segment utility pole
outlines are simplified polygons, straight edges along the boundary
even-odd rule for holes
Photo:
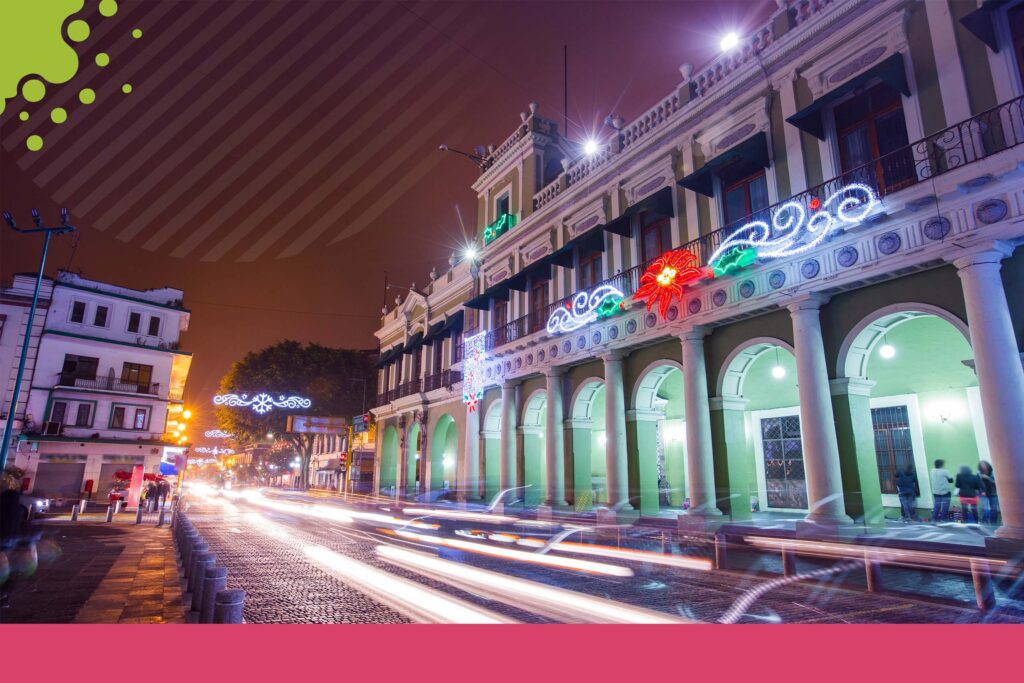
[[[11,405],[0,445],[0,474],[5,470],[13,426],[30,343],[30,339],[50,242],[52,236],[73,232],[77,229],[68,223],[68,209],[61,208],[61,227],[43,227],[38,210],[33,208],[31,213],[35,228],[19,229],[15,221],[9,212],[3,211],[3,218],[12,229],[21,234],[44,233],[44,243],[21,351],[16,380],[12,394]]]

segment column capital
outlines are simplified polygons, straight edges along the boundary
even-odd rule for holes
[[[701,341],[710,331],[709,327],[696,325],[683,330],[677,335],[681,341]]]
[[[623,349],[609,349],[600,355],[601,360],[605,363],[622,363],[622,362],[627,354]]]
[[[813,292],[796,297],[786,305],[787,309],[792,313],[796,313],[799,311],[816,311],[820,310],[821,306],[828,302],[830,297],[820,293]]]
[[[568,418],[563,421],[563,427],[574,429],[591,429],[593,426],[593,419],[577,418]]]
[[[947,261],[952,263],[958,270],[958,274],[967,268],[978,265],[991,264],[999,265],[1002,260],[1012,255],[1015,246],[1003,241],[996,241],[985,247],[956,256],[947,257]]]
[[[878,383],[874,381],[860,377],[852,377],[848,378],[837,378],[829,381],[831,396],[849,395],[870,396],[872,388]]]
[[[654,422],[664,417],[662,412],[650,410],[626,410],[626,417],[627,421],[636,422]]]
[[[716,411],[723,410],[733,410],[742,411],[746,410],[750,400],[739,397],[727,396],[718,396],[709,398],[710,410]]]
[[[560,365],[558,366],[551,366],[544,369],[543,373],[546,378],[557,378],[565,375],[568,369],[568,366]]]
[[[506,379],[501,383],[501,387],[502,391],[509,391],[513,390],[521,384],[521,380],[517,379]]]

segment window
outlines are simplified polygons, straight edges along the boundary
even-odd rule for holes
[[[901,153],[891,154],[909,144],[900,94],[888,85],[879,84],[859,95],[838,105],[834,111],[841,166],[845,182],[859,182],[869,185],[883,194],[894,191],[913,183],[917,179],[912,152],[906,149]]]
[[[62,368],[60,383],[74,386],[76,379],[92,380],[96,379],[98,368],[98,358],[84,357],[71,354],[66,354]]]
[[[146,426],[148,415],[148,410],[144,408],[136,408],[134,415],[133,429],[142,430],[146,428]]]
[[[807,509],[808,505],[805,480],[800,429],[800,419],[797,414],[778,417],[764,418],[760,420],[767,501],[767,507],[776,508]]]
[[[643,213],[640,218],[641,252],[644,264],[660,256],[671,249],[670,220],[650,213]]]
[[[84,302],[74,301],[72,307],[70,321],[76,323],[83,323],[86,310],[86,305]]]
[[[109,310],[107,306],[97,306],[94,315],[94,325],[100,327],[106,327]]]
[[[125,421],[125,408],[121,406],[115,406],[112,410],[110,424],[110,428],[115,429],[124,429]]]
[[[549,280],[545,279],[541,281],[536,281],[532,283],[530,294],[530,317],[529,322],[530,332],[535,332],[545,327],[548,312],[549,298]]]
[[[508,323],[507,314],[507,309],[508,303],[504,301],[494,301],[493,318],[493,322],[492,329],[498,329],[503,327]]]
[[[914,460],[907,405],[894,406],[871,409],[875,448],[881,492],[887,494],[897,494],[897,473],[905,469],[907,465],[914,465]]]
[[[62,401],[55,401],[52,405],[50,415],[50,422],[64,423],[67,410],[67,404]]]
[[[120,379],[124,383],[137,385],[140,390],[148,390],[152,377],[153,366],[124,362]]]
[[[768,192],[765,171],[760,169],[753,173],[747,173],[749,168],[734,167],[724,171],[720,176],[723,192],[723,206],[724,226],[730,226],[737,225],[746,218],[768,207]]]
[[[602,280],[602,256],[601,252],[594,252],[580,257],[577,272],[577,282],[579,290],[586,290]]]
[[[88,403],[79,403],[77,407],[75,426],[84,427],[92,426],[92,405]]]
[[[148,336],[156,336],[159,334],[160,326],[160,318],[155,316],[150,316],[148,323]]]
[[[506,192],[497,199],[495,221],[503,215],[510,213],[510,196],[508,192]]]
[[[129,315],[128,324],[127,328],[128,332],[136,333],[139,332],[141,324],[141,314],[137,312],[131,312]]]

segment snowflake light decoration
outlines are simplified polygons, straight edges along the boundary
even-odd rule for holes
[[[221,438],[225,439],[229,438],[233,438],[233,434],[219,429],[212,429],[204,431],[204,436],[208,438]]]
[[[463,399],[467,406],[469,412],[474,412],[479,402],[483,397],[483,380],[484,364],[486,360],[486,333],[482,332],[464,340],[463,381]]]
[[[655,260],[640,277],[640,285],[633,297],[638,300],[645,301],[648,311],[657,303],[660,316],[664,318],[673,299],[681,298],[686,284],[704,277],[706,272],[698,267],[698,259],[691,251],[679,249],[667,252]]]
[[[281,395],[276,399],[267,393],[261,392],[250,398],[245,394],[233,394],[215,395],[213,401],[215,405],[223,405],[229,407],[251,407],[253,411],[261,415],[265,414],[275,408],[293,409],[300,408],[309,408],[313,402],[309,399],[297,396],[287,396]]]

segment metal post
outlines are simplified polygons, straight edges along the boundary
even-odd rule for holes
[[[138,525],[142,523],[143,515],[143,507],[141,503],[137,507],[136,515],[135,524]]]
[[[157,527],[162,527],[165,522],[165,509],[161,508],[158,515],[158,520]]]
[[[197,577],[199,574],[199,561],[209,552],[209,546],[204,542],[198,542],[193,547],[189,561],[189,570],[187,580],[187,591],[191,593],[195,593],[197,582]]]
[[[84,514],[86,512],[88,501],[84,499],[82,500],[81,500],[79,504],[80,510],[79,509],[80,514]]]
[[[106,515],[105,522],[109,523],[113,521],[113,517],[114,509],[113,505],[108,505]]]
[[[218,592],[215,597],[213,623],[232,624],[240,624],[243,620],[243,609],[244,605],[245,591],[240,589],[226,589]]]
[[[787,546],[782,546],[782,552],[783,572],[784,576],[793,576],[796,572],[796,555],[794,550]]]
[[[79,505],[73,505],[71,512],[71,521],[73,522],[78,520],[79,512]]]
[[[227,569],[223,567],[208,567],[205,571],[201,605],[199,623],[213,623],[215,599],[218,594],[226,588],[227,574]]]
[[[44,243],[22,346],[16,378],[11,398],[11,402],[0,445],[0,472],[5,471],[13,426],[17,411],[18,402],[30,345],[31,334],[47,257],[51,235],[75,231],[74,227],[67,224],[67,209],[62,209],[62,227],[56,228],[43,227],[37,210],[32,210],[33,220],[37,227],[33,229],[18,229],[15,222],[9,213],[4,212],[3,217],[10,227],[20,233],[44,232]]]
[[[727,544],[725,536],[722,534],[716,534],[714,537],[715,569],[727,569]]]
[[[871,557],[871,551],[865,551],[864,556],[864,560],[867,588],[869,592],[876,592],[882,590],[883,586],[881,571],[881,563]]]
[[[215,565],[215,556],[209,552],[198,553],[198,555],[195,565],[195,579],[194,588],[192,593],[191,612],[199,613],[201,611],[203,602],[203,594],[205,583],[205,574],[208,569],[212,569]]]
[[[984,610],[988,610],[996,607],[996,600],[990,570],[988,563],[985,559],[972,559],[970,563],[971,565],[971,571],[976,597],[976,602],[979,609]]]

